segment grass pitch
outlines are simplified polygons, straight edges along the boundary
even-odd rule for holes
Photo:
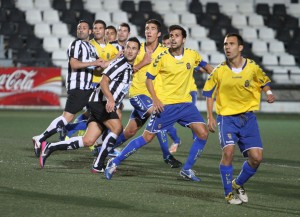
[[[156,138],[152,143],[145,146],[121,164],[112,180],[108,181],[101,175],[89,173],[93,158],[89,149],[82,149],[74,151],[57,151],[47,159],[45,169],[41,170],[33,152],[31,137],[43,131],[53,119],[62,113],[57,111],[5,111],[1,110],[0,117],[0,215],[4,217],[15,216],[66,216],[94,216],[204,216],[278,216],[300,216],[300,149],[299,138],[300,115],[280,115],[258,114],[258,119],[264,146],[264,160],[257,173],[245,186],[249,196],[249,203],[238,206],[229,205],[225,203],[221,181],[218,170],[221,151],[219,147],[217,134],[210,134],[205,150],[195,166],[196,173],[202,180],[199,184],[183,180],[179,175],[179,169],[171,169],[164,161]],[[182,140],[182,144],[175,155],[178,160],[185,161],[192,141],[190,130],[176,126]],[[236,177],[244,160],[236,147],[234,165]],[[123,124],[126,124],[129,113],[125,112]],[[51,138],[52,142],[58,139],[57,134]]]

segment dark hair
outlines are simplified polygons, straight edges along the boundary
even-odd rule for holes
[[[140,42],[137,37],[130,37],[127,41],[127,42],[131,41],[132,42],[136,42],[138,44],[138,48],[139,50],[141,45]]]
[[[164,34],[162,37],[163,42],[164,40],[168,40],[169,38],[169,34]]]
[[[185,29],[182,27],[178,25],[171,25],[168,30],[169,32],[169,33],[174,30],[181,30],[183,37],[184,38],[188,37],[187,36],[187,33]]]
[[[225,37],[225,38],[228,37],[237,37],[238,43],[238,45],[244,45],[244,42],[242,37],[237,33],[228,33]]]
[[[78,24],[83,23],[89,24],[88,25],[89,29],[91,29],[90,23],[86,20],[82,19],[83,20],[79,20]]]
[[[125,23],[122,23],[118,26],[123,27],[125,27],[129,30],[127,31],[130,32],[130,28],[129,24]]]
[[[93,26],[96,24],[102,24],[106,30],[106,25],[105,21],[101,20],[96,20],[93,22]]]
[[[161,32],[161,24],[158,20],[154,19],[149,19],[151,20],[146,21],[146,24],[155,24],[157,26],[158,30],[158,32]]]
[[[110,25],[105,28],[107,29],[111,29],[115,31],[116,34],[117,32],[117,31],[115,27],[111,25]]]

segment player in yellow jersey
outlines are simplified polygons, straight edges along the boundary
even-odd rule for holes
[[[105,33],[106,39],[108,42],[112,42],[116,40],[117,38],[117,32],[115,27],[111,25],[110,25],[106,27]]]
[[[106,23],[104,21],[100,20],[95,20],[93,24],[93,32],[94,38],[90,40],[90,43],[95,47],[99,57],[100,58],[106,61],[110,61],[114,59],[119,56],[118,55],[119,51],[113,46],[109,43],[107,43],[105,36]],[[93,82],[99,84],[101,75],[100,73],[94,73]]]
[[[248,198],[243,186],[256,172],[262,160],[263,154],[263,149],[256,117],[253,111],[259,110],[260,100],[262,91],[266,93],[268,103],[273,103],[275,99],[270,88],[270,80],[262,70],[253,60],[245,58],[241,55],[243,48],[243,40],[241,36],[237,34],[227,34],[224,40],[224,51],[227,58],[227,61],[220,64],[213,72],[206,82],[203,91],[203,95],[207,97],[207,105],[208,125],[210,132],[215,132],[216,122],[213,115],[213,109],[214,97],[216,94],[216,106],[217,120],[219,131],[219,137],[222,150],[222,158],[220,162],[220,172],[223,184],[226,201],[230,204],[240,204],[243,202],[248,202]],[[233,180],[233,169],[232,164],[235,145],[236,143],[242,153],[247,159],[244,163],[241,171],[237,178]],[[233,188],[236,191],[238,198],[232,193]]]
[[[137,132],[144,124],[148,119],[153,110],[152,105],[152,100],[145,84],[146,76],[147,69],[149,65],[159,54],[167,49],[166,47],[159,43],[158,39],[161,34],[160,30],[161,26],[160,22],[154,19],[151,19],[146,22],[145,29],[146,42],[141,44],[140,52],[137,57],[134,66],[136,72],[133,77],[132,85],[129,91],[130,102],[134,109],[131,114],[130,119],[127,125],[124,130],[117,139],[116,146],[117,147],[130,138],[134,136]],[[168,142],[166,133],[165,131],[158,134],[157,135],[163,155],[164,161],[172,167],[170,168],[177,168],[181,166],[181,162],[175,159],[168,149]]]
[[[153,100],[153,111],[145,129],[143,135],[131,141],[123,150],[120,155],[110,162],[107,166],[105,173],[106,178],[110,179],[119,164],[137,150],[151,141],[158,133],[167,129],[176,122],[185,127],[189,127],[194,132],[196,136],[190,150],[187,160],[180,171],[180,175],[186,179],[197,182],[201,179],[197,177],[192,169],[204,148],[208,135],[208,131],[204,120],[194,103],[192,103],[192,98],[190,94],[190,86],[193,79],[193,70],[198,66],[202,67],[209,72],[213,71],[213,67],[203,61],[201,56],[194,50],[184,48],[184,44],[187,36],[185,29],[177,25],[173,25],[169,27],[169,31],[171,42],[171,48],[162,52],[147,69],[146,77],[147,76],[146,82],[147,88]],[[152,81],[158,77],[161,85],[157,86]]]

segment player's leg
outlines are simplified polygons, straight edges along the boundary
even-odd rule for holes
[[[218,116],[217,121],[219,129],[219,135],[220,143],[222,150],[222,157],[220,162],[219,169],[224,190],[225,200],[230,204],[240,204],[243,202],[233,194],[232,189],[232,185],[233,173],[234,169],[232,163],[234,155],[235,145],[238,139],[236,135],[237,130],[233,123],[235,121],[235,117],[228,116]]]
[[[244,188],[244,184],[253,176],[254,176],[263,158],[263,150],[262,143],[258,126],[255,114],[251,112],[240,115],[241,122],[243,123],[240,133],[241,134],[240,139],[238,142],[239,147],[244,156],[249,158],[243,163],[240,173],[237,178],[232,183],[235,190],[240,199],[244,202],[248,202],[248,197]]]
[[[173,126],[171,126],[168,130],[167,128],[167,132],[169,136],[170,136],[173,141],[173,142],[170,147],[169,150],[172,154],[173,153],[177,152],[177,148],[180,146],[181,142],[180,138],[178,137],[176,128]]]
[[[34,145],[34,150],[37,157],[39,157],[39,155],[41,143],[51,136],[58,132],[59,132],[63,131],[66,125],[73,120],[75,114],[83,109],[83,107],[87,105],[89,97],[92,92],[91,90],[86,91],[80,90],[72,90],[68,92],[68,96],[63,114],[59,117],[52,121],[45,131],[41,134],[32,138]]]
[[[54,151],[61,150],[74,150],[83,147],[88,147],[94,144],[94,143],[101,133],[101,130],[96,122],[90,122],[88,126],[87,130],[84,136],[73,137],[68,140],[59,142],[53,143],[42,142],[40,160],[40,166],[43,168],[45,164],[46,160]]]
[[[140,148],[152,141],[152,140],[155,136],[155,134],[145,130],[142,136],[140,136],[130,141],[127,145],[122,151],[119,156],[118,156],[111,161],[107,166],[105,170],[105,175],[108,180],[110,180],[111,179],[113,174],[117,167],[120,163],[133,154]]]
[[[104,172],[105,166],[105,160],[107,157],[109,152],[111,151],[115,144],[117,138],[120,133],[121,133],[122,129],[122,125],[120,119],[111,119],[104,121],[104,124],[107,129],[109,129],[109,132],[103,141],[101,148],[101,149],[93,164],[92,172]]]

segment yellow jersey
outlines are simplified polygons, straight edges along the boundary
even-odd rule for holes
[[[90,42],[96,49],[99,58],[100,58],[106,61],[108,61],[114,59],[118,53],[119,52],[116,47],[109,43],[104,46],[106,47],[101,47],[99,43],[94,39],[91,39]],[[96,83],[100,83],[101,79],[101,75],[102,76],[100,72],[95,70],[94,73],[93,78],[93,82]]]
[[[152,63],[143,67],[135,73],[134,73],[133,77],[132,84],[129,90],[129,97],[133,97],[141,94],[146,95],[150,97],[150,95],[146,86],[146,75],[148,67],[152,64],[157,56],[162,52],[168,49],[161,44],[159,43],[157,47],[151,56],[152,60]],[[140,51],[136,58],[134,65],[136,65],[140,63],[143,59],[145,55],[146,51],[145,43],[142,43],[141,48],[140,46]]]
[[[148,73],[152,76],[156,77],[160,76],[161,84],[158,88],[156,85],[156,93],[161,102],[166,105],[169,104],[175,104],[179,103],[192,102],[192,98],[190,92],[195,84],[193,74],[194,68],[202,61],[202,57],[194,50],[184,48],[183,54],[181,58],[177,59],[167,50],[160,54],[155,60],[148,68]]]
[[[233,115],[247,112],[252,111],[259,110],[260,106],[261,92],[261,88],[265,86],[270,84],[270,79],[254,61],[250,59],[246,59],[246,61],[241,71],[237,73],[233,72],[226,62],[224,62],[217,66],[212,73],[208,78],[204,86],[203,91],[203,96],[211,98],[216,95],[216,113],[224,116],[229,115]]]

